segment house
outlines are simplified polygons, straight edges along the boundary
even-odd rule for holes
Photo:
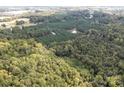
[[[53,34],[51,35],[56,35],[56,33],[54,32],[50,32]]]
[[[77,32],[78,32],[76,28],[71,29],[73,30],[68,30],[68,32],[71,32],[73,34],[77,34]]]

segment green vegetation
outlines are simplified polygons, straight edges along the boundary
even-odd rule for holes
[[[53,46],[54,50],[52,49],[55,53],[57,56],[64,57],[75,58],[80,61],[73,63],[76,65],[77,63],[80,68],[80,70],[87,69],[90,73],[92,77],[92,82],[93,86],[123,86],[123,66],[124,60],[123,56],[124,44],[123,46],[124,40],[123,42],[124,37],[120,35],[120,36],[113,37],[118,34],[115,32],[111,32],[106,34],[109,36],[105,37],[102,36],[107,33],[105,31],[104,34],[103,35],[103,31],[101,32],[94,30],[90,30],[89,33],[87,33],[82,36],[75,39],[76,40],[69,41],[55,45]]]
[[[81,77],[80,72],[79,72],[74,68],[69,66],[66,62],[70,60],[64,60],[61,58],[59,58],[49,51],[42,46],[42,44],[38,43],[32,39],[28,40],[9,40],[11,41],[1,39],[0,42],[0,82],[0,86],[92,86],[87,81],[83,81],[83,77]]]
[[[66,86],[73,87],[71,86],[91,87],[89,86],[98,87],[103,87],[101,86],[111,87],[124,86],[124,37],[123,16],[110,15],[110,14],[95,11],[91,14],[89,10],[84,10],[80,11],[70,11],[63,13],[54,14],[49,16],[29,16],[31,23],[35,23],[37,25],[33,26],[20,28],[16,27],[9,29],[0,30],[0,86],[34,86],[38,87],[39,86],[46,87],[51,86],[49,87],[55,86],[59,87]],[[75,29],[76,27],[77,33],[70,33],[71,30]],[[20,25],[24,23],[20,22],[16,22]]]

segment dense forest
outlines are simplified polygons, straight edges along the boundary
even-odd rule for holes
[[[120,15],[111,14],[98,11],[83,10],[81,11],[68,11],[47,16],[27,16],[30,20],[31,23],[34,23],[38,25],[32,26],[19,28],[18,26],[10,29],[6,29],[0,30],[0,86],[15,86],[20,87],[18,86],[49,87],[67,87],[65,86],[71,87],[75,86],[86,87],[123,87],[124,85],[124,16]],[[17,22],[19,26],[23,24],[18,22]]]

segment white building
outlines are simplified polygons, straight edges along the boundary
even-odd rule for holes
[[[74,34],[78,34],[76,33],[78,32],[76,28],[73,29],[68,31]]]
[[[50,32],[53,34],[51,35],[56,35],[56,33],[54,32]]]

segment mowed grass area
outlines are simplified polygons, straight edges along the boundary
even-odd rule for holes
[[[30,17],[33,16],[42,16],[40,17],[48,16],[52,15],[56,13],[56,11],[44,11],[32,12],[26,11],[28,12],[25,12],[21,14],[16,14],[16,13],[13,15],[9,13],[7,14],[9,15],[4,15],[4,13],[2,14],[0,14],[0,29],[4,29],[18,26],[16,25],[16,21],[22,21],[26,22],[22,25],[25,26],[33,26],[37,24],[35,24],[30,22]],[[5,27],[2,25],[5,24]],[[17,12],[19,12],[18,10]]]
[[[5,27],[2,26],[4,23],[6,26],[6,28],[8,28],[17,26],[16,25],[16,21],[21,21],[22,20],[26,23],[23,25],[29,25],[29,23],[30,23],[28,18],[18,18],[13,20],[5,22],[0,22],[0,26],[1,30],[3,28],[5,28]]]

